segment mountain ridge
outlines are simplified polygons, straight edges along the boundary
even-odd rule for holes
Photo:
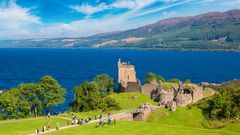
[[[88,37],[60,38],[41,38],[41,40],[34,39],[12,40],[4,41],[0,41],[0,47],[19,47],[23,48],[25,47],[32,48],[30,47],[61,48],[106,48],[129,49],[149,49],[172,50],[215,50],[236,51],[240,51],[240,9],[236,9],[223,12],[210,12],[194,16],[176,17],[164,19],[148,25],[124,31],[116,31],[96,34]]]

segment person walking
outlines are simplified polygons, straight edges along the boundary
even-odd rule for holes
[[[59,122],[56,122],[56,130],[59,130]]]

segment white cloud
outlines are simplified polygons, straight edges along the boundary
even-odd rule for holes
[[[186,0],[178,2],[165,6],[159,7],[158,7],[148,10],[141,12],[135,15],[135,17],[143,16],[149,14],[162,11],[175,6],[181,5],[187,3],[194,1],[192,0]]]
[[[236,6],[240,7],[240,0],[234,0],[230,1],[221,3],[222,5],[227,6]]]
[[[154,3],[155,2],[157,1],[155,0],[118,0],[114,2],[111,6],[117,8],[126,8],[130,9],[141,8]]]
[[[41,24],[40,18],[29,13],[29,9],[20,7],[21,6],[16,5],[14,1],[10,1],[8,4],[4,3],[1,3],[0,14],[0,38],[3,37],[10,37],[14,35],[14,37],[23,36],[30,33],[29,32],[29,31],[33,25],[37,25]]]
[[[192,0],[187,0],[183,1],[179,0],[117,0],[109,5],[100,2],[98,6],[92,6],[86,3],[82,5],[78,6],[70,6],[77,11],[85,14],[89,16],[93,14],[107,9],[118,8],[124,8],[129,9],[128,11],[117,15],[106,14],[101,18],[86,18],[81,20],[77,20],[69,23],[64,23],[46,24],[42,23],[40,18],[30,13],[29,9],[20,7],[21,6],[16,5],[14,1],[11,1],[10,4],[4,4],[0,9],[0,38],[10,38],[14,39],[21,38],[41,38],[64,37],[75,37],[88,36],[94,34],[113,31],[122,30],[139,27],[158,20],[167,16],[172,16],[177,13],[175,11],[169,12],[163,12],[162,15],[154,19],[145,19],[137,21],[130,20],[133,18],[140,17],[145,15],[165,10],[172,7],[186,3]],[[160,6],[152,9],[144,10],[147,6],[159,1],[168,3],[169,2],[173,2],[175,3],[170,3],[165,6]]]
[[[71,6],[69,7],[79,12],[89,15],[91,15],[97,12],[99,12],[105,10],[109,8],[105,3],[102,3],[96,6],[92,6],[87,3],[85,3],[79,6],[80,5],[77,5]]]

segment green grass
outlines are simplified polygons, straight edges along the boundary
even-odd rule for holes
[[[113,98],[117,101],[122,109],[135,109],[137,106],[142,105],[146,103],[156,104],[156,102],[152,101],[149,97],[143,94],[136,92],[128,92],[126,93],[114,94],[110,96]],[[137,97],[135,99],[130,97],[132,97],[135,96]]]
[[[201,110],[197,108],[188,109],[187,107],[183,107],[181,108],[179,107],[176,112],[171,112],[164,108],[160,108],[158,112],[156,112],[152,113],[149,117],[148,122],[159,123],[159,124],[172,125],[178,126],[193,127],[203,128],[202,122],[204,121],[204,118],[201,113]]]
[[[27,134],[34,133],[36,128],[39,128],[39,130],[42,130],[42,126],[49,121],[52,129],[56,127],[56,122],[60,122],[59,123],[60,126],[64,126],[67,125],[67,120],[65,120],[57,118],[48,118],[40,117],[38,118],[31,118],[15,120],[11,120],[1,121],[0,124],[0,135],[22,135]]]
[[[162,83],[162,88],[166,90],[172,90],[172,86],[174,86],[179,85],[177,83],[165,82]]]
[[[135,122],[117,121],[117,124],[112,125],[108,125],[100,128],[95,128],[93,124],[81,126],[76,127],[58,131],[48,134],[57,135],[160,135],[191,135],[195,134],[202,135],[240,135],[240,122],[236,123],[232,123],[223,128],[219,129],[208,129],[203,127],[204,118],[202,115],[201,110],[195,107],[193,107],[190,109],[186,107],[179,107],[176,112],[171,112],[166,109],[160,108],[155,112],[151,114],[146,122]],[[51,122],[51,127],[55,128],[57,120],[61,126],[67,125],[67,120],[60,119],[56,118],[45,118],[41,117],[39,118],[32,118],[16,120],[9,120],[0,122],[0,135],[22,135],[32,133],[34,133],[35,128],[39,128],[41,130],[43,124],[49,121]],[[112,95],[113,98],[118,102],[123,109],[132,109],[139,105],[143,104],[147,102],[155,103],[146,96],[139,93],[121,93]],[[90,112],[83,112],[75,113],[78,118],[93,117],[104,112],[99,111],[92,111]],[[71,118],[71,115],[66,113],[59,116]],[[136,99],[132,99],[131,96],[136,96]],[[1,123],[5,121],[7,123]]]
[[[210,88],[206,88],[208,89],[203,90],[203,94],[205,98],[206,97],[214,95],[216,92],[216,91]]]
[[[202,135],[236,135],[240,134],[240,122],[236,123],[232,123],[221,129],[207,129],[203,127],[202,123],[204,119],[201,113],[201,110],[197,108],[190,108],[192,109],[184,108],[178,108],[176,112],[171,112],[164,108],[160,108],[159,111],[151,114],[146,122],[130,122],[118,121],[116,125],[108,125],[104,127],[100,128],[95,128],[93,124],[91,125],[80,126],[75,128],[63,130],[58,132],[50,133],[50,135],[107,135],[147,135],[145,134],[152,135],[191,135],[195,134]]]
[[[221,130],[213,129],[196,128],[190,127],[186,127],[171,125],[164,125],[156,123],[145,122],[118,122],[117,124],[113,125],[108,125],[104,127],[99,128],[95,128],[93,124],[91,125],[80,126],[75,128],[63,130],[56,132],[50,133],[50,135],[196,135],[224,135],[236,135],[239,133],[237,132],[226,129]]]

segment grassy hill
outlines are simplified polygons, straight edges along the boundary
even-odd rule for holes
[[[157,111],[151,114],[146,122],[135,122],[117,121],[117,124],[112,125],[108,125],[104,127],[100,128],[95,128],[95,124],[80,126],[59,131],[48,134],[59,135],[121,135],[159,135],[190,135],[194,134],[207,135],[240,135],[240,122],[236,123],[232,123],[223,128],[219,129],[208,129],[203,127],[204,118],[202,114],[200,109],[193,107],[190,109],[186,107],[178,108],[176,112],[171,112],[164,108],[161,108]],[[61,126],[67,125],[67,120],[60,118],[48,118],[40,117],[38,118],[32,118],[16,120],[9,120],[0,122],[0,135],[22,135],[34,132],[35,128],[41,129],[44,123],[51,121],[51,127],[55,128],[57,120]],[[146,96],[139,93],[122,93],[111,95],[111,97],[115,99],[119,103],[123,110],[132,109],[139,105],[149,102],[155,104],[150,98]],[[92,117],[99,114],[104,112],[98,111],[93,111],[89,112],[85,112],[75,113],[78,118]],[[60,115],[62,117],[72,117],[67,113]]]
[[[151,98],[140,93],[134,92],[127,92],[129,93],[126,93],[114,94],[110,96],[117,101],[122,109],[133,109],[140,105],[142,105],[146,103],[156,104],[157,103],[153,101],[150,99]]]
[[[233,123],[221,129],[207,129],[202,126],[203,118],[200,110],[196,108],[189,109],[185,108],[178,108],[177,112],[170,112],[164,109],[160,109],[160,111],[152,114],[147,122],[125,122],[123,121],[119,122],[115,125],[111,125],[100,128],[96,128],[92,125],[80,126],[75,128],[63,130],[58,132],[51,133],[51,135],[83,135],[87,134],[94,135],[131,135],[160,135],[158,134],[165,135],[191,135],[195,134],[202,135],[240,135],[240,123]]]

